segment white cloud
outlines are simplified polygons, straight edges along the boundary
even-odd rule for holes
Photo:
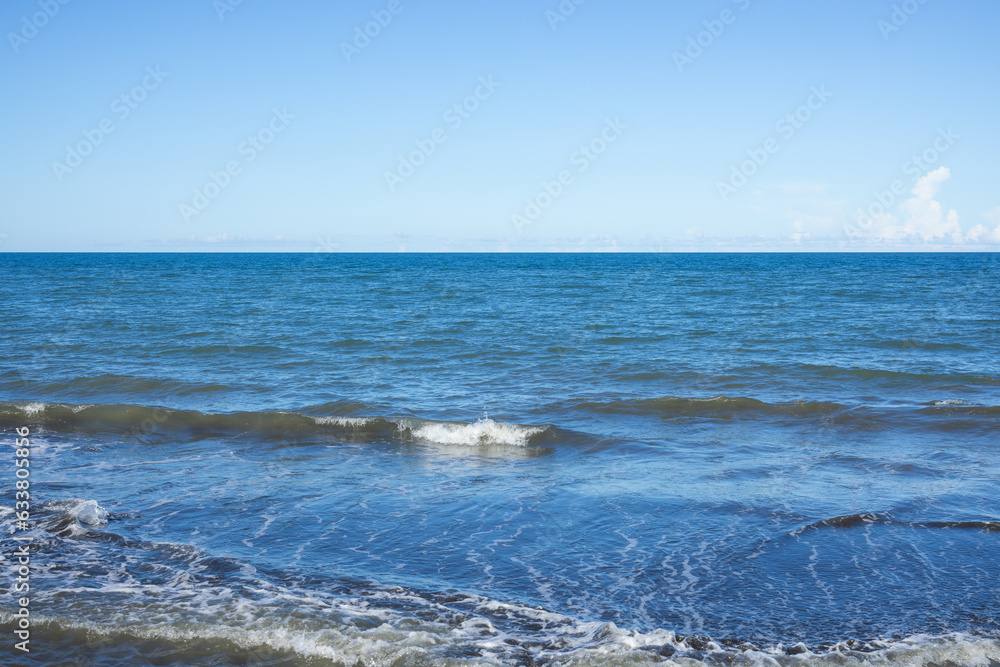
[[[991,230],[988,226],[981,224],[977,225],[969,230],[966,236],[967,240],[974,243],[1000,243],[1000,206],[983,213],[983,217],[988,220],[990,224],[996,224],[995,228]]]
[[[885,241],[914,241],[933,242],[950,241],[954,243],[962,243],[964,238],[957,212],[953,209],[944,214],[940,203],[935,198],[943,183],[950,178],[950,170],[946,167],[941,167],[920,178],[912,190],[914,197],[901,203],[900,208],[905,217],[902,223],[893,215],[881,216],[875,221],[881,228],[877,239]]]
[[[808,232],[804,232],[804,223],[800,220],[795,220],[793,223],[793,228],[794,232],[789,238],[797,245],[801,245],[803,240],[808,240],[812,238],[812,233]]]
[[[765,186],[756,192],[750,207],[752,211],[773,220],[784,217],[793,228],[793,232],[788,238],[796,244],[808,239],[821,237],[835,233],[839,229],[842,212],[846,202],[830,193],[830,186],[825,183],[800,181],[798,182],[783,182]]]

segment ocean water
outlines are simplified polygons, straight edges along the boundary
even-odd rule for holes
[[[997,254],[316,255],[134,255],[0,254],[0,425],[4,447],[0,507],[6,594],[0,602],[4,665],[1000,665],[1000,258]],[[14,650],[15,577],[14,537],[31,539],[31,653]],[[31,520],[26,528],[16,524],[14,428],[30,428]]]

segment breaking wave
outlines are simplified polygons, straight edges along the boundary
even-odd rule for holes
[[[54,403],[20,403],[2,402],[0,406],[0,427],[35,425],[53,431],[77,430],[122,432],[134,435],[156,435],[180,433],[194,433],[204,436],[280,437],[327,436],[353,441],[381,440],[430,442],[445,445],[527,447],[535,443],[552,430],[551,426],[532,426],[494,420],[486,417],[470,423],[429,420],[409,417],[401,418],[316,415],[292,411],[243,412],[214,414],[195,411],[128,405],[73,405]]]

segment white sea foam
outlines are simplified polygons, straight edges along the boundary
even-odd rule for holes
[[[294,653],[306,659],[323,659],[340,664],[492,665],[523,664],[524,654],[512,655],[509,642],[518,639],[501,631],[487,619],[473,618],[449,627],[432,622],[407,622],[404,629],[389,621],[364,629],[346,625],[289,623],[269,615],[251,616],[238,623],[235,613],[214,623],[180,621],[173,623],[133,622],[121,625],[38,617],[37,622],[82,630],[92,635],[113,637],[119,635],[183,645],[224,640],[251,652],[251,657],[265,658],[267,650]],[[810,666],[867,667],[990,667],[1000,662],[1000,641],[960,634],[935,637],[920,635],[897,641],[884,641],[874,650],[858,651],[839,645],[828,652],[813,652],[800,645],[797,655],[789,655],[780,647],[744,650],[728,649],[710,640],[695,651],[672,631],[656,630],[645,633],[618,628],[614,623],[593,622],[552,629],[549,641],[539,635],[520,648],[529,652],[535,661],[554,666],[597,667],[660,665],[694,667],[729,664],[751,667],[801,667]],[[479,657],[470,656],[460,662],[442,656],[448,645],[478,649]],[[119,592],[137,595],[144,591],[119,586]],[[10,621],[10,613],[0,612],[0,621]]]
[[[471,446],[484,445],[526,446],[532,436],[542,433],[545,429],[502,422],[497,422],[487,417],[470,424],[433,423],[420,425],[412,430],[413,435],[419,438],[442,444]]]
[[[188,575],[204,566],[199,555],[161,584],[143,584],[131,578],[100,581],[97,590],[92,585],[61,588],[54,592],[63,604],[77,598],[88,610],[89,620],[38,617],[37,622],[78,629],[118,642],[120,638],[135,638],[180,645],[222,642],[219,650],[228,651],[233,644],[264,662],[272,658],[271,651],[296,654],[302,658],[349,665],[376,664],[463,666],[523,664],[528,656],[534,664],[581,667],[664,665],[695,667],[726,664],[748,667],[804,667],[808,665],[848,667],[993,667],[1000,662],[1000,640],[956,633],[942,636],[917,635],[901,640],[873,642],[860,651],[844,643],[820,652],[801,645],[789,656],[791,645],[736,649],[705,639],[695,646],[674,632],[660,629],[640,633],[610,623],[585,621],[547,610],[469,595],[458,601],[463,608],[473,607],[476,611],[457,611],[410,590],[393,587],[344,597],[250,580],[235,599],[232,586],[213,586]],[[449,656],[455,648],[467,656],[459,660]],[[10,614],[0,609],[0,621],[10,621]],[[290,622],[289,609],[295,609],[295,620]]]
[[[371,418],[337,417],[313,417],[317,425],[330,425],[343,426],[355,428],[367,425],[373,421]]]
[[[82,500],[68,508],[67,512],[81,523],[86,525],[97,526],[107,525],[109,513],[94,500]]]
[[[19,407],[29,416],[33,416],[45,410],[46,404],[42,402],[33,402]]]

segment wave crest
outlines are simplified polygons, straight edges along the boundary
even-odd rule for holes
[[[71,405],[55,403],[33,403],[26,405],[0,402],[0,427],[35,425],[54,431],[83,430],[121,432],[139,436],[153,436],[191,432],[203,436],[222,435],[238,437],[283,438],[333,437],[349,441],[409,441],[413,439],[447,445],[527,447],[538,436],[548,431],[549,426],[534,426],[498,421],[486,417],[470,423],[430,420],[414,418],[365,417],[334,415],[316,415],[292,411],[272,411],[225,413],[204,413],[196,411],[129,405]]]
[[[523,447],[528,445],[533,437],[544,433],[545,428],[526,426],[504,422],[497,422],[487,417],[469,424],[455,423],[426,423],[411,429],[413,435],[418,438],[446,445],[483,446],[494,445]]]

